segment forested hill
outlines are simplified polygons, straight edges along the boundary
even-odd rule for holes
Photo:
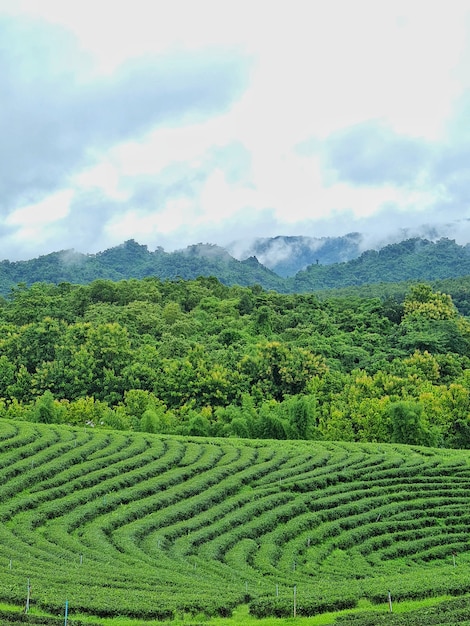
[[[428,281],[470,275],[470,245],[460,246],[452,240],[443,238],[434,243],[425,239],[416,238],[387,246],[379,250],[368,250],[356,259],[343,263],[328,265],[311,265],[304,271],[299,272],[291,281],[291,292],[313,291],[357,285],[374,284],[382,282],[395,282],[423,280]]]
[[[172,280],[180,278],[187,280],[195,279],[199,276],[216,276],[223,284],[247,286],[260,283],[264,288],[282,292],[286,291],[285,281],[273,272],[259,263],[256,258],[250,258],[243,261],[236,260],[223,249],[214,245],[199,245],[190,246],[184,250],[168,253],[158,247],[153,253],[144,245],[140,245],[132,239],[120,245],[96,254],[83,254],[70,250],[56,252],[26,261],[10,262],[6,260],[0,262],[0,293],[7,294],[12,286],[22,283],[30,285],[36,282],[59,284],[65,282],[76,284],[87,284],[97,279],[107,279],[115,281],[133,278],[141,279],[150,276]]]
[[[207,244],[197,244],[180,251],[168,253],[161,248],[152,251],[132,240],[96,254],[83,254],[73,251],[54,252],[32,260],[12,262],[5,260],[0,263],[0,293],[7,295],[12,287],[22,283],[30,285],[36,282],[86,284],[98,279],[119,280],[133,278],[141,279],[150,276],[171,280],[179,278],[189,280],[202,276],[215,276],[225,285],[251,286],[257,284],[266,289],[286,293],[297,293],[388,282],[435,280],[470,275],[470,245],[461,246],[448,239],[441,239],[436,242],[416,238],[387,246],[379,250],[368,250],[357,258],[346,262],[330,264],[314,264],[290,278],[283,278],[263,265],[254,256],[242,261],[233,258],[224,248]]]

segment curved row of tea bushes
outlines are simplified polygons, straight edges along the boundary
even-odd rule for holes
[[[361,597],[382,604],[390,588],[396,599],[465,594],[470,585],[470,558],[467,527],[470,521],[470,454],[466,451],[426,449],[408,446],[318,442],[259,441],[176,437],[80,429],[59,426],[2,421],[0,436],[0,600],[20,605],[25,603],[26,580],[31,579],[33,605],[57,616],[67,597],[72,611],[102,617],[125,615],[138,619],[170,619],[182,614],[228,615],[237,604],[248,603],[253,616],[291,616],[295,588],[298,616],[355,606]]]

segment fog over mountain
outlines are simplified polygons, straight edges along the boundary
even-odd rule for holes
[[[470,226],[470,220],[463,220],[439,227],[428,225],[414,228],[398,229],[387,234],[351,232],[343,236],[333,237],[281,236],[256,238],[252,240],[240,240],[230,243],[226,248],[235,258],[244,259],[251,256],[255,256],[259,262],[283,277],[293,276],[299,271],[304,269],[309,265],[318,263],[325,265],[335,263],[345,262],[358,257],[361,253],[367,250],[378,250],[388,245],[416,237],[432,241],[436,241],[441,238],[452,238],[462,245],[469,242],[465,234]],[[458,232],[461,237],[455,237]]]
[[[211,277],[227,285],[254,286],[283,293],[319,291],[334,288],[346,288],[383,283],[417,282],[441,280],[470,276],[470,244],[460,245],[454,240],[445,237],[419,238],[408,238],[373,249],[361,250],[365,239],[360,233],[351,233],[342,237],[317,238],[285,236],[259,239],[252,243],[241,258],[237,259],[223,247],[208,243],[197,243],[178,250],[167,252],[160,246],[153,251],[133,239],[94,254],[85,254],[72,249],[57,251],[26,261],[0,261],[0,295],[7,296],[21,284],[31,285],[36,282],[55,284],[85,284],[100,279],[115,281],[149,278],[163,280],[193,280]],[[237,243],[238,252],[242,250],[242,242]]]

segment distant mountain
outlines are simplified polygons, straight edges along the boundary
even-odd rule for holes
[[[309,265],[318,263],[324,265],[348,261],[358,257],[362,251],[361,245],[363,238],[361,234],[355,232],[339,237],[324,237],[320,238],[301,236],[279,236],[271,238],[258,238],[246,245],[244,242],[238,241],[227,246],[227,250],[235,257],[242,259],[248,256],[255,256],[260,263],[284,278],[294,276],[298,271],[306,269]]]
[[[348,256],[358,249],[361,236],[356,233],[345,237],[323,241],[317,250],[315,262],[292,277],[283,277],[266,267],[254,255],[239,261],[225,249],[215,245],[199,243],[169,254],[159,247],[154,252],[132,240],[96,254],[82,254],[72,250],[56,252],[26,261],[11,262],[7,260],[0,262],[0,294],[7,295],[12,287],[22,283],[28,285],[35,282],[87,284],[97,279],[119,280],[155,276],[163,280],[194,279],[200,276],[216,276],[223,284],[247,286],[259,285],[266,289],[286,293],[317,291],[405,281],[433,281],[470,275],[470,244],[462,246],[449,239],[441,239],[435,242],[418,238],[410,239],[375,250],[369,250],[350,260],[327,264],[324,259],[332,260],[336,255]],[[307,258],[308,238],[279,237],[272,240],[265,240],[266,253],[273,252],[273,241],[280,246],[294,243],[299,254]],[[286,272],[287,257],[283,261]],[[262,243],[259,248],[262,258]]]
[[[380,283],[393,283],[405,281],[430,281],[470,275],[470,244],[459,246],[455,241],[443,238],[434,243],[425,239],[415,238],[386,246],[379,250],[369,250],[363,253],[357,258],[344,263],[338,263],[330,265],[311,265],[305,270],[300,272],[290,280],[291,290],[295,292],[312,291]]]

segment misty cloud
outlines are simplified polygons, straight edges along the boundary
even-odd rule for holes
[[[9,259],[30,258],[41,253],[45,246],[49,250],[73,249],[86,253],[94,253],[133,237],[152,248],[160,246],[170,249],[181,248],[200,240],[206,241],[208,229],[218,229],[215,224],[203,218],[203,210],[198,201],[204,186],[215,169],[222,171],[231,184],[250,184],[251,161],[249,154],[242,144],[235,142],[210,148],[195,163],[180,161],[171,162],[156,174],[138,174],[121,178],[122,197],[109,197],[103,190],[91,188],[85,191],[76,191],[69,205],[67,215],[50,225],[36,228],[36,239],[35,243],[24,239],[24,226],[2,226],[0,242],[3,252]],[[189,207],[193,216],[201,215],[201,223],[197,226],[184,219],[173,236],[165,234],[165,227],[168,216],[168,207],[177,202]],[[243,237],[255,217],[263,221],[267,217],[253,215],[253,211],[246,211],[242,220],[238,214],[230,223],[224,222],[216,236],[220,239],[237,232]],[[268,221],[272,221],[271,213]]]
[[[233,242],[229,248],[233,250],[236,257],[242,259],[251,256],[256,256],[260,263],[271,269],[287,261],[294,255],[300,256],[307,249],[311,254],[322,247],[323,243],[320,239],[316,239],[308,237],[288,237],[278,236],[271,239],[258,238],[244,244],[248,247],[242,248],[243,242]]]
[[[71,202],[67,216],[48,224],[38,224],[30,226],[20,226],[8,227],[3,223],[0,229],[0,246],[3,256],[11,260],[22,260],[32,258],[44,253],[44,248],[48,251],[55,251],[67,249],[74,249],[80,252],[97,252],[122,241],[109,243],[109,237],[106,231],[109,222],[123,211],[124,205],[118,201],[108,197],[98,191],[88,191],[75,194]]]
[[[69,214],[63,224],[60,235],[63,241],[71,242],[65,248],[75,248],[80,251],[86,251],[90,248],[95,250],[103,244],[106,226],[114,216],[118,215],[123,211],[124,203],[109,197],[97,191],[88,191],[76,195],[70,205]]]
[[[143,213],[158,213],[170,199],[184,198],[197,204],[198,198],[210,175],[216,170],[222,171],[229,184],[251,185],[251,155],[241,143],[235,142],[228,144],[212,147],[199,157],[196,162],[176,161],[170,163],[159,171],[157,175],[135,175],[127,177],[122,176],[122,186],[130,190],[127,204]]]
[[[191,168],[189,163],[171,163],[160,171],[158,176],[148,175],[138,175],[123,180],[123,184],[131,190],[126,204],[142,212],[156,213],[170,200],[177,198],[195,199],[208,175],[205,170]]]
[[[367,241],[377,240],[382,246],[379,230],[384,229],[400,238],[404,234],[397,231],[397,224],[405,224],[411,236],[426,235],[426,229],[440,225],[440,233],[461,240],[463,231],[467,238],[468,228],[465,224],[462,232],[454,225],[469,214],[470,191],[468,164],[470,160],[470,143],[462,137],[460,141],[447,137],[433,142],[399,135],[376,121],[369,121],[334,133],[322,142],[316,139],[308,139],[299,146],[299,153],[306,157],[316,154],[321,156],[324,175],[328,181],[349,183],[353,188],[369,188],[389,185],[404,191],[402,207],[396,202],[388,201],[376,207],[375,215],[369,216],[364,220],[354,220],[358,224],[353,228],[372,233]]]
[[[344,181],[357,185],[376,185],[393,184],[401,186],[413,183],[427,166],[432,155],[432,150],[426,142],[410,137],[400,136],[374,119],[339,131],[331,135],[323,144],[324,167],[335,172],[339,180]]]
[[[2,17],[0,21],[0,90],[2,101],[0,159],[0,208],[4,211],[40,199],[42,195],[60,188],[75,171],[94,162],[102,152],[116,144],[131,139],[137,139],[158,125],[179,125],[205,119],[228,108],[245,87],[248,64],[248,59],[231,55],[210,56],[202,52],[188,56],[177,55],[131,60],[122,65],[117,72],[109,76],[94,76],[88,59],[84,57],[73,37],[62,29],[46,23]]]
[[[451,210],[455,211],[460,208],[463,214],[467,214],[470,201],[470,183],[469,174],[470,152],[470,143],[464,144],[460,143],[455,145],[443,145],[438,155],[433,164],[431,172],[434,184],[442,189],[442,194],[444,197],[444,203],[451,205]]]
[[[445,139],[438,146],[430,171],[429,178],[439,193],[439,199],[435,204],[448,219],[453,215],[456,219],[468,217],[470,202],[470,179],[469,174],[470,152],[470,132],[468,126],[468,121],[470,113],[470,92],[465,89],[454,104],[454,115],[448,120]],[[462,228],[468,233],[468,224],[462,224]]]
[[[252,158],[250,153],[242,143],[238,142],[233,142],[229,144],[212,148],[207,155],[207,166],[211,168],[220,167],[224,170],[227,181],[232,184],[246,184],[251,185],[252,181]]]

